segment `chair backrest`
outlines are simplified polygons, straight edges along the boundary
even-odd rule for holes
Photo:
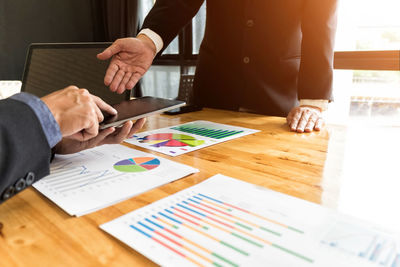
[[[108,47],[111,43],[42,43],[38,44],[30,44],[28,52],[24,71],[21,91],[30,93],[40,97],[49,94],[56,90],[61,89],[69,85],[74,85],[80,88],[86,88],[93,94],[98,96],[110,104],[115,104],[120,102],[129,98],[130,91],[120,95],[112,92],[104,84],[104,76],[108,67],[109,61],[102,61],[97,59],[96,55]]]
[[[165,114],[172,115],[190,112],[197,111],[202,109],[202,107],[196,105],[194,100],[193,83],[194,79],[194,75],[185,74],[181,74],[179,87],[178,96],[176,99],[182,101],[186,102],[186,105],[177,109],[165,112]]]
[[[193,83],[194,79],[194,75],[186,74],[181,74],[179,88],[177,100],[185,101],[187,106],[193,105],[194,103]]]

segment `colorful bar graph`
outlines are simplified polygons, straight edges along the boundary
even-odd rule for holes
[[[289,226],[276,221],[265,217],[255,213],[238,207],[222,201],[216,199],[205,195],[200,193],[197,195],[212,201],[226,206],[241,211],[245,213],[250,214],[254,216],[269,222],[283,227],[288,229],[299,233],[304,234],[304,231],[298,229],[294,227]],[[197,197],[197,199],[202,200],[201,198]]]
[[[191,258],[182,253],[168,245],[151,235],[147,233],[132,225],[129,226],[134,229],[140,233],[144,235],[158,243],[163,246],[175,253],[185,258],[193,263],[198,266],[204,266]]]
[[[219,259],[224,261],[224,262],[229,264],[233,266],[238,266],[238,265],[229,260],[222,256],[217,253],[213,252],[198,244],[186,238],[181,235],[177,234],[176,233],[161,225],[151,220],[146,218],[145,220],[149,222],[159,228],[167,232],[184,241],[185,241],[193,246],[197,247],[198,248],[211,256],[217,257]],[[199,256],[201,257],[205,260],[216,265],[219,263],[213,262],[213,261],[209,259],[204,257],[205,256]],[[197,255],[199,255],[198,252]]]
[[[207,225],[220,229],[229,230],[235,236],[239,235],[235,232],[239,232],[242,236],[246,236],[242,239],[255,245],[260,246],[260,244],[256,241],[260,241],[265,244],[281,250],[309,262],[313,262],[313,260],[305,256],[290,250],[279,245],[269,241],[254,234],[250,233],[251,229],[243,230],[230,223],[224,219],[223,217],[221,221],[220,218],[217,219],[209,211],[207,211],[208,214],[199,211],[195,209],[188,206],[189,202],[184,201],[175,205],[179,207],[171,206],[171,210],[172,209],[179,212],[173,212],[167,209],[165,210],[170,213],[181,217],[193,222],[193,219],[202,222]],[[180,212],[192,218],[188,219],[179,215]],[[216,200],[222,203],[222,201]],[[183,210],[179,208],[182,208],[186,210]]]
[[[190,198],[188,200],[195,203],[217,212],[221,213],[228,216],[229,217],[239,220],[240,221],[244,223],[242,223],[233,221],[228,218],[221,216],[218,215],[210,211],[207,211],[210,213],[214,215],[222,218],[228,221],[234,222],[235,224],[240,226],[249,230],[253,229],[245,224],[247,224],[258,228],[262,230],[281,237],[281,233],[279,233],[268,228],[260,225],[258,225],[240,217],[233,215],[210,206],[201,202],[196,201]],[[194,204],[188,204],[190,205],[199,208],[197,209],[205,210],[201,208],[193,205]],[[192,197],[197,199],[201,201],[203,200],[195,196]],[[231,209],[227,209],[227,211],[232,211]],[[209,204],[214,205],[213,203],[209,203]],[[209,201],[204,201],[207,202]]]
[[[101,226],[101,228],[161,266],[174,267],[205,266],[222,266],[226,267],[249,266],[294,266],[298,267],[325,266],[339,266],[348,267],[369,265],[373,266],[400,267],[400,247],[396,235],[379,229],[368,223],[359,223],[347,215],[340,216],[317,205],[267,190],[261,190],[253,185],[221,175],[217,175],[203,182],[129,213]]]
[[[182,221],[177,220],[161,212],[159,212],[159,214],[168,219],[173,221],[198,233],[225,246],[243,255],[247,256],[250,254],[228,243],[218,239],[208,234],[201,231]],[[208,227],[205,226],[187,219],[186,220],[190,223],[200,227],[203,229],[208,230]],[[223,231],[230,233],[235,236],[235,235],[228,231],[224,229],[221,229],[217,227],[215,227]],[[162,221],[159,217],[154,217],[161,221]],[[178,215],[177,216],[182,218],[185,219],[185,218]],[[178,229],[177,228],[176,225],[174,228]]]
[[[236,238],[237,242],[244,242],[260,249],[267,245],[303,260],[312,263],[312,259],[285,247],[270,241],[253,233],[254,229],[264,230],[265,227],[249,221],[250,220],[228,213],[234,209],[240,209],[232,205],[228,208],[225,202],[201,194],[197,194],[184,200],[177,202],[168,208],[164,208],[163,211],[158,211],[157,215],[153,214],[149,217],[144,218],[136,223],[130,225],[131,228],[158,243],[172,252],[190,261],[198,266],[202,266],[202,261],[215,266],[222,266],[226,264],[234,267],[239,266],[235,261],[229,258],[232,254],[222,255],[216,251],[212,251],[188,237],[180,231],[180,227],[183,227],[190,231],[201,235],[206,238],[223,246],[231,251],[240,255],[248,257],[251,253],[242,248],[227,241],[216,237],[211,234],[214,230],[224,232]],[[212,200],[219,203],[219,207],[210,205],[204,198]],[[281,234],[269,229],[267,232],[279,237]],[[247,210],[246,213],[251,214]]]
[[[174,127],[170,128],[172,129],[187,133],[190,133],[202,136],[216,139],[220,139],[239,134],[245,132],[242,130],[230,130],[216,129],[212,129],[204,127],[199,127],[191,125],[183,125]]]

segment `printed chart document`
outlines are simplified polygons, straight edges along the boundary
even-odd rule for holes
[[[398,237],[370,225],[315,204],[241,181],[221,175],[217,175],[203,182],[113,220],[100,226],[104,230],[158,264],[164,266],[307,266],[381,266],[400,267],[400,243]]]
[[[165,128],[139,133],[124,141],[126,142],[171,156],[176,156],[209,146],[255,133],[260,131],[251,129],[204,121],[193,121],[193,122]]]
[[[102,146],[69,155],[57,155],[51,165],[50,175],[36,182],[33,186],[39,191],[59,206],[69,214],[79,216],[98,210],[165,184],[199,171],[197,169],[146,153],[120,145],[104,145]]]

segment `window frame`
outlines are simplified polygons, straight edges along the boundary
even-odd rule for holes
[[[373,51],[338,51],[334,53],[334,69],[361,70],[373,70],[400,71],[400,50],[377,50]]]

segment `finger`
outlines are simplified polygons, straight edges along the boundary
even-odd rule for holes
[[[119,69],[118,65],[114,62],[116,61],[111,61],[111,62],[108,68],[107,69],[104,79],[104,84],[107,86],[109,86],[113,80],[115,75]]]
[[[286,118],[288,126],[289,125],[290,125],[293,118],[293,112],[291,111]]]
[[[97,106],[97,107],[106,112],[112,115],[116,115],[118,113],[116,109],[115,109],[111,106],[105,102],[99,97],[92,95],[92,99],[93,99]]]
[[[127,74],[126,72],[117,90],[117,93],[122,93],[128,88],[126,88],[126,84],[128,83],[130,79],[133,74],[134,73],[128,72]]]
[[[111,137],[113,138],[108,138],[107,143],[108,144],[118,144],[122,142],[123,140],[127,138],[129,133],[131,129],[133,124],[132,121],[126,121],[123,126],[117,130],[116,134]]]
[[[133,136],[133,134],[134,134],[141,129],[144,125],[146,121],[146,118],[142,118],[138,120],[134,123],[134,124],[127,137],[129,137],[129,138]]]
[[[98,54],[97,53],[97,58],[101,60],[105,60],[110,58],[114,55],[118,53],[122,50],[122,48],[119,44],[118,41],[117,41],[112,44],[112,45],[107,48],[102,52]]]
[[[82,131],[82,137],[83,137],[82,141],[86,141],[98,135],[99,125],[98,121],[94,121],[92,120],[90,124]]]
[[[291,131],[296,131],[299,121],[300,120],[302,115],[302,111],[298,109],[297,109],[292,118],[292,120],[290,124]]]
[[[111,127],[100,131],[98,135],[95,137],[89,140],[89,144],[87,148],[92,148],[97,146],[100,145],[104,144],[104,142],[107,138],[109,136],[113,133],[115,132],[115,127]]]
[[[302,114],[301,118],[298,123],[296,131],[300,133],[304,132],[305,127],[311,115],[311,112],[308,110],[306,110],[302,112]]]
[[[119,70],[114,77],[112,82],[110,86],[111,91],[116,92],[122,80],[125,75],[125,72],[121,70]]]
[[[93,110],[96,114],[98,123],[99,122],[102,122],[104,119],[104,117],[101,111],[97,105],[92,103],[91,103],[93,106]]]
[[[325,123],[324,119],[322,118],[318,118],[318,119],[315,124],[314,128],[316,131],[320,131]]]
[[[130,90],[131,89],[135,86],[142,76],[140,73],[134,73],[127,84],[126,88]]]
[[[318,119],[318,115],[314,113],[314,114],[311,115],[305,127],[304,131],[307,132],[312,132],[314,128],[315,124]]]
[[[84,141],[83,130],[81,131],[76,133],[69,136],[65,136],[65,138],[71,139],[79,141],[82,141],[80,142]]]

